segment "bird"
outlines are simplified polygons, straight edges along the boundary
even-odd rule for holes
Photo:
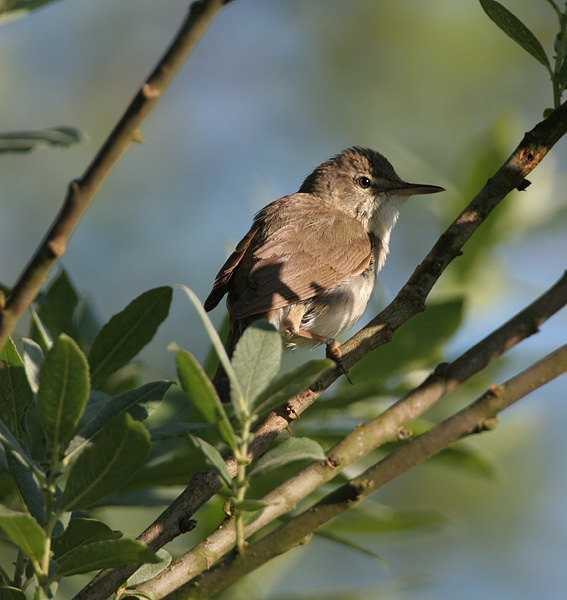
[[[265,319],[280,333],[284,345],[291,348],[325,344],[329,357],[339,364],[348,378],[336,337],[354,325],[363,315],[373,292],[377,274],[383,266],[389,251],[390,237],[401,207],[411,195],[428,194],[444,191],[440,186],[409,183],[400,178],[389,161],[375,150],[354,145],[319,165],[306,177],[297,193],[281,197],[263,208],[255,215],[252,226],[220,269],[204,305],[206,312],[214,309],[226,293],[229,318],[229,331],[225,347],[229,358],[246,328],[256,320]],[[224,370],[220,364],[212,381],[222,402],[230,402],[230,383]]]

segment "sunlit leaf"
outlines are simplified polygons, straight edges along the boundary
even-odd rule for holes
[[[233,481],[227,466],[220,452],[213,446],[204,440],[200,438],[191,435],[189,436],[196,448],[198,448],[212,468],[213,468],[219,477],[223,484],[232,489],[233,485]]]
[[[40,562],[44,555],[46,538],[43,530],[34,518],[30,515],[25,513],[13,511],[6,507],[0,505],[0,527],[9,539],[14,543],[29,557],[35,561]]]
[[[37,394],[39,387],[39,377],[41,364],[43,363],[44,357],[42,349],[34,340],[27,338],[23,338],[24,352],[24,358],[23,356],[25,370],[28,382],[34,394]]]
[[[216,430],[221,438],[234,450],[237,445],[236,435],[213,385],[197,361],[189,351],[173,348],[176,353],[177,372],[182,388],[207,422]]]
[[[325,460],[325,454],[320,445],[314,440],[307,438],[301,438],[291,437],[268,451],[254,463],[248,472],[251,475],[257,475],[264,472],[275,469],[289,462],[308,459],[315,460]]]
[[[39,416],[47,437],[48,447],[54,448],[67,443],[74,432],[87,402],[89,390],[89,376],[86,358],[74,340],[62,333],[55,342],[42,363],[39,378],[40,383],[37,398]]]
[[[127,585],[132,587],[140,584],[154,577],[168,566],[172,562],[172,557],[164,548],[157,550],[156,555],[160,560],[160,562],[156,563],[145,564],[136,571],[128,580]]]
[[[245,403],[251,407],[255,400],[267,387],[277,375],[280,367],[282,350],[281,337],[274,327],[265,320],[260,320],[253,323],[246,329],[237,343],[231,360],[235,372],[238,379]],[[234,402],[236,411],[238,406]]]

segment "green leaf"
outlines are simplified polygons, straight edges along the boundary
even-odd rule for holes
[[[208,423],[213,426],[223,440],[234,450],[237,446],[236,435],[213,385],[198,362],[190,352],[170,346],[176,353],[177,372],[182,388]]]
[[[441,451],[432,457],[432,460],[441,465],[457,469],[461,472],[465,471],[483,477],[490,481],[494,481],[498,479],[500,472],[496,459],[483,447],[474,443],[469,440],[462,440]]]
[[[167,381],[158,381],[145,384],[133,390],[129,390],[100,403],[101,407],[94,415],[90,415],[86,423],[71,441],[66,452],[66,461],[74,460],[87,446],[90,441],[97,435],[110,420],[116,416],[127,412],[136,420],[145,420],[155,405],[161,401],[173,382]]]
[[[27,509],[40,525],[45,525],[46,521],[45,504],[44,497],[40,486],[28,464],[21,454],[7,450],[6,453],[9,465],[10,471],[12,475]]]
[[[34,394],[37,394],[39,387],[39,376],[41,364],[43,363],[44,357],[42,349],[34,340],[27,338],[23,338],[24,352],[24,366],[28,382]]]
[[[152,442],[168,440],[180,438],[187,439],[187,434],[205,429],[210,429],[210,425],[206,423],[194,423],[177,421],[179,422],[174,422],[150,429],[150,433]]]
[[[0,600],[26,600],[26,596],[22,591],[16,588],[9,586],[5,586],[0,584]]]
[[[152,339],[159,326],[168,315],[172,296],[172,287],[165,286],[152,289],[144,293],[131,302],[124,310],[112,317],[95,338],[88,357],[91,370],[92,384],[94,388],[99,388],[109,376],[127,363],[138,354],[141,349]]]
[[[295,461],[308,459],[315,460],[325,460],[325,454],[322,448],[316,441],[309,438],[300,438],[292,437],[271,449],[254,463],[251,469],[248,471],[249,475],[257,475],[277,468],[290,462]]]
[[[117,539],[115,540],[107,540],[84,545],[78,548],[64,559],[60,564],[55,576],[58,578],[106,568],[118,568],[129,565],[141,565],[145,563],[159,563],[161,559],[148,547],[133,539]]]
[[[283,403],[297,394],[305,390],[327,370],[335,368],[336,364],[331,359],[315,359],[303,364],[291,371],[274,380],[256,399],[254,403],[253,411],[255,415],[262,415]]]
[[[128,587],[131,587],[139,585],[146,581],[153,578],[170,564],[172,560],[172,556],[167,551],[162,548],[155,553],[161,561],[159,563],[149,564],[145,564],[134,573],[131,578],[129,578],[127,583]]]
[[[441,359],[440,350],[443,344],[452,337],[458,328],[462,318],[463,306],[462,298],[428,304],[426,311],[415,316],[398,329],[394,334],[392,341],[386,345],[369,354],[350,369],[351,377],[355,383],[368,381],[379,382],[386,382],[394,376],[412,369],[428,367]]]
[[[347,538],[336,534],[328,528],[321,527],[314,532],[317,535],[357,551],[361,553],[376,559],[381,563],[384,568],[387,568],[389,565],[388,561],[383,557],[370,549]]]
[[[204,362],[203,367],[208,377],[212,379],[219,364],[219,359],[216,351],[214,345],[211,345]],[[229,314],[226,313],[219,327],[218,332],[220,338],[223,342],[227,339],[230,327],[230,321]]]
[[[28,557],[37,562],[41,562],[45,551],[46,539],[44,531],[33,517],[27,513],[17,512],[0,505],[0,527],[11,541],[17,545]]]
[[[6,363],[11,366],[24,366],[23,362],[15,345],[11,337],[9,337],[4,347],[0,353],[0,360]]]
[[[76,144],[87,142],[88,138],[86,133],[74,127],[61,126],[40,130],[36,130],[5,132],[0,132],[0,153],[24,153],[44,147],[61,147],[66,148]],[[2,3],[0,3],[0,14],[4,14],[2,7]],[[31,4],[29,0],[25,4],[29,6]],[[23,5],[22,0],[16,4]],[[48,0],[43,0],[43,3]]]
[[[79,303],[79,295],[72,283],[67,273],[64,269],[60,269],[59,273],[50,285],[44,295],[38,303],[37,314],[43,324],[47,329],[53,338],[58,337],[61,333],[65,333],[70,337],[79,342],[81,341],[76,325],[75,318],[75,313]],[[37,340],[38,332],[32,332],[32,337]]]
[[[374,534],[379,533],[395,532],[436,525],[447,520],[446,516],[439,511],[430,509],[396,509],[388,507],[366,500],[333,520],[332,524],[326,526],[333,532]]]
[[[33,401],[33,393],[29,385],[26,375],[25,370],[23,366],[14,366],[4,365],[4,368],[0,368],[0,418],[5,424],[20,443],[27,444],[29,436],[25,426],[25,416],[28,409]]]
[[[231,361],[247,406],[251,407],[256,399],[267,387],[277,375],[280,369],[282,349],[281,337],[275,328],[265,320],[259,320],[247,327],[237,344]],[[233,401],[236,411],[238,405]]]
[[[30,336],[38,343],[44,352],[47,352],[53,344],[52,337],[43,323],[33,305],[30,305],[29,310],[32,317],[32,324]]]
[[[213,446],[204,440],[195,436],[189,436],[196,448],[198,448],[212,468],[214,469],[224,485],[226,485],[229,489],[233,489],[233,479],[223,458],[219,451]]]
[[[494,0],[480,0],[480,4],[485,12],[494,23],[503,30],[506,34],[543,65],[550,69],[550,64],[544,49],[539,41],[531,31],[512,13],[502,5]]]
[[[53,559],[59,564],[80,547],[89,544],[106,540],[120,539],[123,534],[119,531],[114,531],[104,523],[95,519],[89,518],[75,518],[70,520],[69,525],[61,535],[53,539],[52,547],[53,553]]]
[[[150,450],[150,440],[148,432],[142,423],[135,421],[126,413],[113,418],[98,435],[90,446],[85,449],[73,465],[65,488],[59,500],[59,510],[68,510],[88,507],[114,492],[124,485],[143,464]]]
[[[89,376],[86,358],[74,340],[62,333],[55,342],[42,363],[39,379],[40,384],[37,399],[39,417],[47,437],[47,443],[49,448],[56,449],[61,445],[65,446],[72,436],[82,414],[88,398],[89,390]]]
[[[194,292],[186,286],[181,285],[177,285],[188,297],[194,306],[205,327],[208,335],[223,367],[230,381],[232,393],[237,395],[243,401],[243,396],[239,381],[234,371],[234,369],[221,340],[206,312],[203,306]]]

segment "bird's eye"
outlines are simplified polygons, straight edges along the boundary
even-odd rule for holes
[[[371,181],[367,176],[360,176],[357,181],[358,184],[361,188],[366,189],[370,187],[372,182]]]

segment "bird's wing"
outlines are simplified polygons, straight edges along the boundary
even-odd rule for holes
[[[212,289],[204,304],[205,310],[209,311],[215,308],[223,297],[229,290],[231,285],[231,281],[234,271],[239,264],[243,257],[250,247],[252,242],[257,235],[258,231],[257,227],[253,226],[244,238],[239,242],[234,251],[229,257],[217,275]]]
[[[267,312],[314,296],[364,271],[370,265],[372,250],[370,238],[359,221],[340,212],[329,205],[315,217],[304,202],[300,202],[287,211],[286,225],[272,229],[267,237],[255,244],[253,236],[237,261],[242,260],[241,267],[231,272],[233,276],[230,285],[230,313],[238,319]]]

